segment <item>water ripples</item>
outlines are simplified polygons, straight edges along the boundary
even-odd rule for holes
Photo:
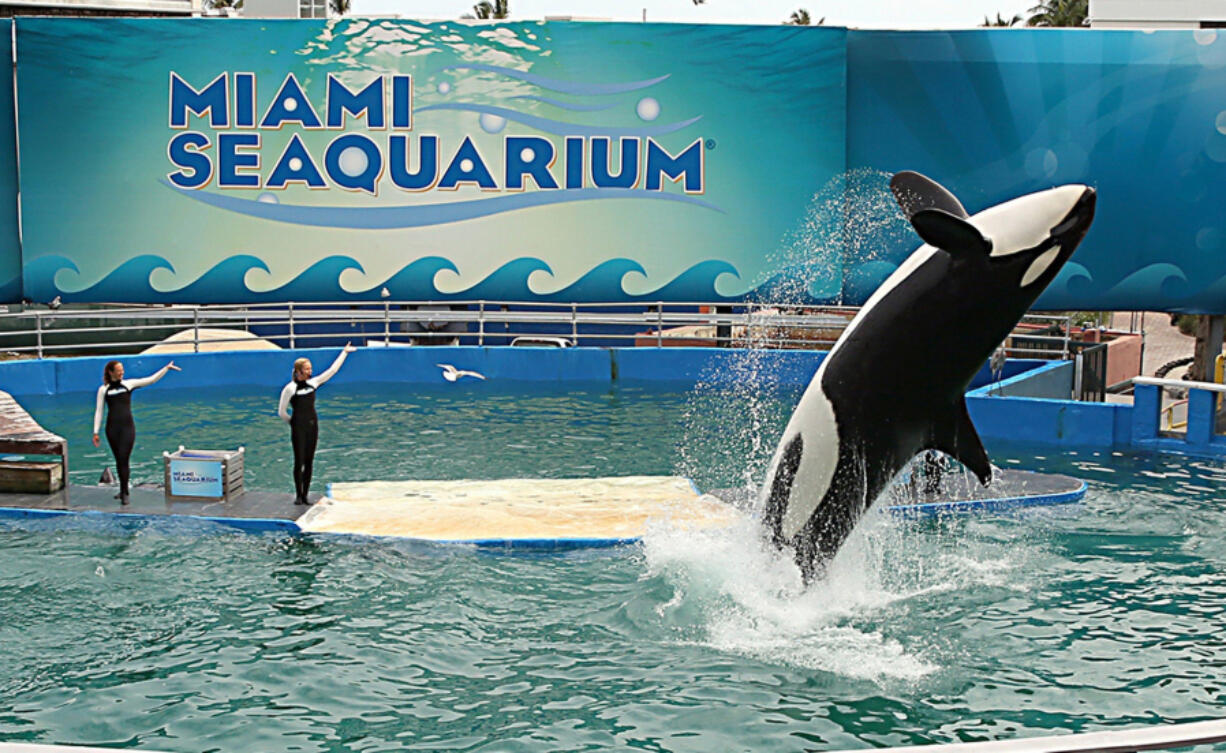
[[[1226,645],[1219,628],[1226,608],[1223,466],[1193,459],[991,447],[997,463],[1078,475],[1091,483],[1084,504],[1065,508],[912,522],[871,514],[835,561],[827,579],[804,591],[793,563],[762,543],[753,526],[700,536],[656,526],[641,546],[562,553],[508,553],[400,542],[240,534],[193,524],[150,525],[134,530],[99,520],[4,523],[0,533],[0,740],[136,746],[162,750],[593,750],[641,747],[665,751],[798,750],[988,739],[1201,719],[1220,715]],[[704,416],[687,398],[618,387],[557,394],[363,391],[347,388],[320,398],[325,434],[317,474],[327,479],[595,475],[671,471],[680,444],[687,464],[713,483],[738,484],[746,470],[732,462],[738,446],[758,453],[771,442],[726,435],[709,465],[685,416]],[[137,418],[144,455],[184,440],[223,444],[229,427],[276,396],[203,394],[198,420],[182,423],[183,408],[152,393],[140,397]],[[247,421],[244,438],[256,487],[277,488],[289,454],[283,428],[272,418]],[[719,414],[766,436],[778,430],[789,395],[763,395],[753,410]],[[81,446],[90,406],[50,401],[35,411]],[[99,453],[75,464],[78,481],[97,474]],[[161,470],[148,456],[139,468],[146,478]]]

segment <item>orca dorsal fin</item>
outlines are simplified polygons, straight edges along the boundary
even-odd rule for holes
[[[953,457],[973,472],[978,479],[986,487],[992,479],[992,469],[989,459],[967,410],[965,399],[960,399],[951,420],[937,427],[932,438],[931,447]]]
[[[981,251],[985,256],[991,253],[992,243],[972,224],[941,209],[925,209],[919,211],[910,218],[913,226],[924,242],[932,246],[954,253]]]
[[[893,176],[890,182],[890,187],[905,216],[910,220],[917,212],[927,209],[940,209],[962,219],[966,219],[970,216],[957,198],[949,191],[928,177],[913,171],[901,171]]]

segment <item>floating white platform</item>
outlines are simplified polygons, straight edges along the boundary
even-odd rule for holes
[[[596,545],[633,541],[642,537],[653,520],[673,526],[699,529],[727,527],[742,515],[716,497],[700,494],[688,479],[681,477],[634,476],[588,479],[522,479],[332,483],[328,495],[297,520],[300,528],[307,532],[352,534],[486,545],[551,545]]]

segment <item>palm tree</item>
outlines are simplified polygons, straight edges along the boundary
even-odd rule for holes
[[[1088,0],[1044,0],[1028,11],[1031,15],[1026,22],[1027,26],[1038,27],[1083,27],[1088,26]]]
[[[209,0],[208,4],[211,9],[224,9],[228,8],[241,9],[243,6],[243,0]]]
[[[1003,18],[998,11],[994,21],[985,16],[984,21],[981,25],[983,27],[1012,27],[1020,23],[1024,20],[1022,14],[1016,14],[1008,19]]]
[[[351,0],[329,0],[329,7],[333,14],[338,16],[342,16],[349,12],[351,7]]]
[[[487,20],[494,19],[506,19],[509,15],[509,0],[481,0],[473,9],[477,19]]]
[[[791,14],[791,18],[787,23],[792,25],[807,26],[811,24],[811,18],[809,12],[805,9],[801,8]]]

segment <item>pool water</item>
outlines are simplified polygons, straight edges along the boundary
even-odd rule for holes
[[[1075,474],[1090,484],[1083,505],[912,522],[871,514],[841,552],[826,579],[803,591],[793,564],[764,546],[750,527],[698,536],[658,526],[639,545],[603,550],[524,554],[402,542],[234,533],[202,523],[163,521],[133,528],[105,520],[0,523],[0,740],[138,747],[167,751],[616,750],[695,751],[799,751],[1004,738],[1218,717],[1226,700],[1226,465],[1193,458],[990,446],[997,465]],[[705,487],[736,485],[759,476],[798,392],[675,391],[630,384],[510,389],[486,383],[438,388],[332,385],[320,391],[321,439],[315,483],[369,479],[547,477],[685,473]],[[160,481],[162,449],[247,446],[247,482],[255,489],[289,489],[289,433],[274,415],[276,394],[228,390],[182,393],[158,389],[135,394],[137,481]],[[74,483],[94,482],[110,454],[88,447],[92,395],[23,400],[36,419],[72,441]]]

